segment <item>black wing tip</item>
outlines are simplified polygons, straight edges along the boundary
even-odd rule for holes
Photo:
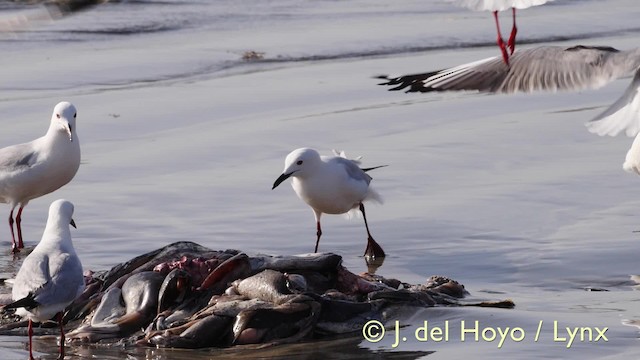
[[[374,79],[385,80],[384,82],[381,82],[376,85],[389,86],[394,86],[399,84],[399,86],[387,89],[390,91],[395,91],[400,90],[407,86],[403,84],[402,77],[390,77],[387,75],[378,75],[373,77]]]
[[[377,166],[368,168],[362,168],[361,170],[365,172],[366,172],[376,169],[389,166],[390,165],[381,165]]]
[[[444,89],[428,86],[424,86],[424,82],[446,70],[439,70],[426,73],[409,75],[405,75],[397,77],[390,77],[387,75],[378,75],[374,77],[377,79],[387,80],[377,85],[394,86],[388,89],[390,91],[394,91],[405,90],[406,93],[411,93],[418,92],[423,93],[448,91]]]
[[[33,293],[29,293],[26,297],[22,298],[4,306],[3,306],[2,310],[21,308],[21,307],[27,309],[27,310],[32,309],[40,305],[39,303],[35,301]]]

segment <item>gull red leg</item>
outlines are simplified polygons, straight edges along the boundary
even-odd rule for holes
[[[12,252],[14,252],[14,253],[19,251],[18,244],[16,243],[13,225],[14,224],[13,215],[14,208],[12,208],[10,212],[10,214],[9,219],[8,219],[11,231],[12,239]]]
[[[361,202],[359,206],[360,211],[362,212],[368,237],[367,240],[367,245],[365,251],[364,256],[370,258],[381,258],[386,256],[385,253],[381,247],[372,237],[369,230],[368,223],[366,217],[364,206]]]
[[[24,206],[25,205],[21,205],[18,211],[16,218],[16,225],[18,237],[18,248],[20,249],[24,248],[21,226],[21,216]]]
[[[493,13],[496,25],[497,33],[497,43],[501,51],[503,59],[506,65],[509,65],[509,58],[504,40],[502,38],[499,24],[498,15],[498,11],[494,11]]]
[[[516,41],[517,28],[516,23],[516,8],[512,8],[512,12],[513,22],[512,29],[507,45],[510,50],[510,54],[513,54],[515,49]]]
[[[28,345],[29,349],[29,358],[30,360],[34,360],[34,358],[32,352],[32,340],[33,332],[32,321],[30,318],[28,321],[28,337],[29,341]]]
[[[65,341],[65,337],[63,325],[63,313],[59,312],[57,315],[59,325],[60,329],[60,337],[61,335],[60,342],[59,355],[58,359],[60,360],[64,359],[65,354],[64,347]]]
[[[318,251],[319,241],[322,234],[321,228],[320,221],[317,221],[317,239],[314,251],[316,254]]]

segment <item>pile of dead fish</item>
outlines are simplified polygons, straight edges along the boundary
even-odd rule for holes
[[[471,305],[475,306],[514,307],[510,300],[467,303],[462,300],[466,293],[463,285],[445,277],[433,276],[422,285],[413,285],[371,274],[355,275],[342,266],[341,256],[328,253],[281,257],[265,256],[250,257],[236,250],[215,251],[191,242],[178,242],[135,258],[106,272],[86,274],[86,291],[68,307],[64,318],[69,329],[67,341],[73,343],[99,343],[183,348],[226,347],[243,344],[277,344],[361,331],[363,324],[372,319],[383,321],[391,308]],[[6,314],[0,334],[17,334],[21,323],[8,323]]]

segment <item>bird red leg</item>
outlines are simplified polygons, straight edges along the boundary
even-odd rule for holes
[[[516,8],[512,8],[512,12],[513,20],[512,30],[507,45],[508,46],[510,50],[510,54],[513,54],[515,49],[516,41],[517,28],[516,23]]]
[[[509,58],[504,41],[502,38],[499,24],[498,15],[498,11],[494,11],[493,13],[496,25],[497,33],[497,43],[501,51],[504,63],[509,66]]]
[[[14,229],[13,226],[14,222],[13,217],[13,213],[14,209],[12,209],[10,213],[9,219],[9,223],[11,231],[12,239],[12,252],[17,253],[15,252],[19,252],[19,249],[15,239]]]
[[[21,205],[17,214],[16,219],[16,225],[18,236],[18,248],[20,249],[24,248],[21,226],[21,216],[24,206],[25,205]]]
[[[64,359],[65,353],[64,349],[65,337],[63,325],[63,314],[64,313],[60,312],[57,314],[60,330],[60,337],[61,335],[60,342],[59,356],[58,359],[60,360]]]
[[[29,319],[28,324],[28,331],[29,345],[28,343],[29,351],[29,358],[30,360],[34,360],[34,358],[32,352],[32,340],[33,332],[32,321],[33,320]]]
[[[369,230],[368,223],[366,217],[364,206],[361,202],[359,208],[363,215],[364,220],[367,233],[368,236],[367,241],[367,245],[365,251],[364,256],[368,258],[381,258],[386,256],[385,253],[381,247],[372,237]]]
[[[317,239],[314,252],[317,253],[319,244],[319,241],[322,234],[320,222],[321,221],[317,221]]]

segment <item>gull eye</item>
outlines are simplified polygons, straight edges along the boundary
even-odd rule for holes
[[[297,165],[301,165],[304,163],[302,162],[304,161],[300,160],[296,162]]]
[[[56,114],[57,118],[59,119],[60,118],[60,114]]]
[[[77,115],[77,113],[74,113],[74,117],[73,115],[74,119],[75,119]]]

